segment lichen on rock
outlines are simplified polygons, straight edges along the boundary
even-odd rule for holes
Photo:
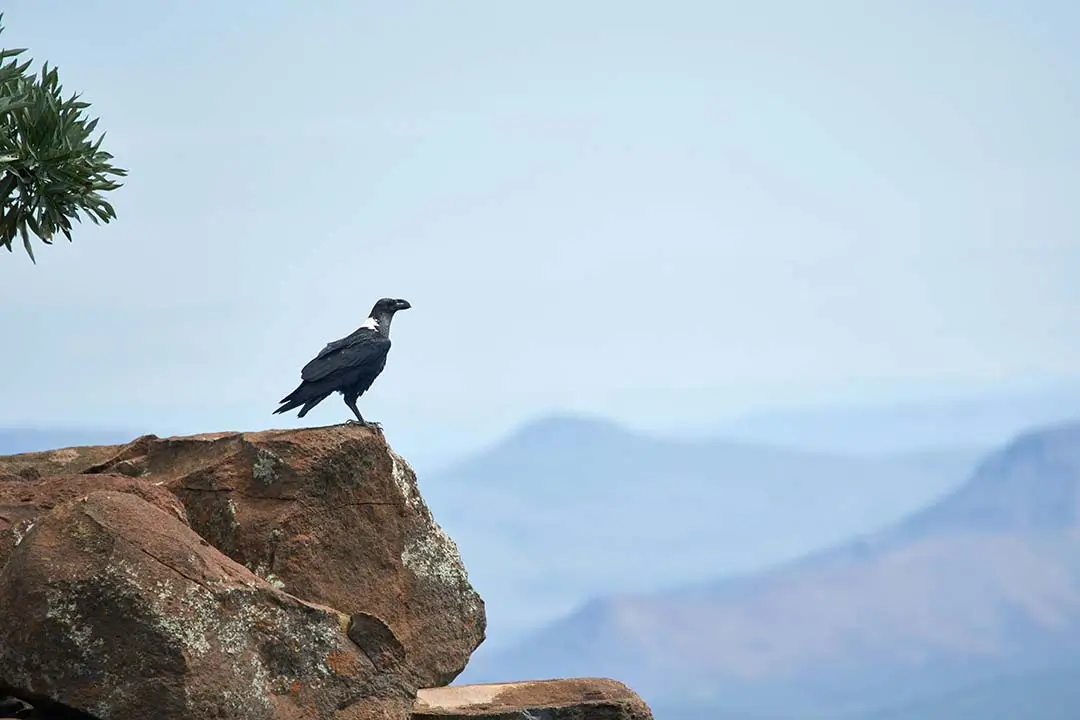
[[[405,460],[391,449],[387,448],[392,467],[392,476],[404,499],[406,506],[425,521],[415,525],[409,534],[401,554],[402,565],[418,579],[440,585],[450,594],[461,597],[464,601],[460,608],[462,616],[470,619],[484,613],[479,596],[472,587],[457,545],[436,521],[423,501],[418,488],[415,477]]]
[[[32,519],[26,519],[21,521],[14,523],[11,528],[14,542],[14,546],[18,546],[22,541],[26,534],[33,528],[35,523]]]
[[[267,449],[263,448],[259,448],[252,469],[253,478],[262,485],[268,486],[274,483],[278,476],[278,468],[282,465],[282,461],[274,453]]]

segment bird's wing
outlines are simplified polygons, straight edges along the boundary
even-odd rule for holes
[[[328,343],[318,354],[315,359],[321,359],[332,353],[373,332],[368,328],[360,328],[348,336]]]
[[[341,370],[354,369],[368,365],[374,365],[381,361],[387,354],[391,344],[389,339],[372,330],[362,328],[346,338],[329,343],[321,352],[302,369],[301,376],[302,380],[310,382],[322,379]]]

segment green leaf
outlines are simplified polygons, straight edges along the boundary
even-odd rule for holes
[[[25,49],[0,49],[0,243],[11,252],[15,236],[19,234],[32,261],[31,234],[49,245],[60,232],[70,241],[72,222],[87,217],[94,223],[107,223],[116,218],[115,209],[101,195],[121,187],[119,179],[127,176],[127,170],[113,166],[113,155],[101,149],[105,136],[92,137],[99,124],[99,118],[88,118],[84,113],[90,106],[77,92],[64,99],[58,68],[45,62],[37,75],[26,73],[31,63],[15,60]]]

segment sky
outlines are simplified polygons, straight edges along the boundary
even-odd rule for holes
[[[532,416],[568,410],[606,414],[640,424],[678,422],[689,415],[722,417],[776,405],[897,398],[1073,377],[1080,362],[1080,45],[1080,5],[1068,2],[886,0],[801,2],[393,2],[251,3],[19,0],[6,5],[0,42],[58,66],[65,90],[81,92],[107,132],[106,147],[131,174],[111,198],[120,217],[109,226],[78,225],[74,243],[38,248],[36,266],[21,251],[0,255],[0,324],[5,352],[0,425],[115,426],[160,433],[333,424],[349,417],[336,396],[301,420],[269,414],[299,380],[299,368],[325,344],[356,329],[379,296],[405,297],[414,307],[395,320],[388,369],[359,404],[366,417],[383,422],[391,441],[423,454],[498,431]]]

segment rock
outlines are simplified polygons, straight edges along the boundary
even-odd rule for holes
[[[612,680],[590,678],[448,687],[486,636],[485,605],[471,585],[455,544],[437,524],[419,494],[415,474],[374,429],[343,425],[302,430],[212,434],[164,439],[148,434],[124,446],[82,447],[0,458],[0,716],[78,720],[223,718],[271,720],[404,720],[408,718],[484,718],[563,720],[652,720],[648,706],[627,687]]]
[[[486,621],[483,602],[470,584],[455,543],[441,530],[420,496],[413,470],[391,450],[380,432],[361,426],[340,425],[328,427],[248,433],[224,433],[161,439],[149,435],[114,453],[107,460],[86,466],[86,472],[135,474],[145,481],[163,484],[183,500],[192,528],[222,552],[291,595],[346,612],[378,648],[370,651],[387,662],[392,662],[418,686],[440,686],[450,683],[464,668],[472,651],[485,639]],[[385,625],[386,633],[373,633],[374,626]]]
[[[183,522],[187,523],[186,511],[182,504],[167,488],[126,477],[111,475],[63,475],[31,480],[18,476],[0,477],[0,570],[4,566],[10,554],[41,515],[64,502],[84,496],[93,491],[105,489],[132,493],[175,516]]]
[[[328,607],[302,601],[284,593],[211,547],[175,515],[129,492],[94,491],[39,516],[0,571],[0,689],[36,705],[42,697],[102,720],[138,718],[228,718],[237,720],[406,719],[415,692],[401,676],[378,669],[347,636],[348,617]]]
[[[551,680],[467,685],[425,689],[420,690],[413,709],[413,720],[464,720],[476,718],[488,718],[492,720],[518,720],[531,717],[537,720],[653,720],[651,710],[639,696],[622,683],[605,678],[579,678]]]
[[[47,476],[81,474],[88,468],[106,462],[128,446],[120,445],[88,446],[64,448],[46,451],[0,456],[0,477],[7,475],[20,477],[24,479],[33,479]]]

